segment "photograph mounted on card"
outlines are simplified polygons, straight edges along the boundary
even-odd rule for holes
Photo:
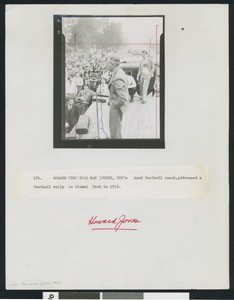
[[[164,148],[164,20],[164,16],[94,16],[54,15],[54,48],[55,52],[54,61],[54,148],[81,148],[85,147],[104,148]]]
[[[6,137],[7,141],[6,220],[6,288],[10,290],[176,290],[229,289],[229,184],[228,161],[229,116],[228,63],[228,6],[224,5],[8,5],[6,11]]]

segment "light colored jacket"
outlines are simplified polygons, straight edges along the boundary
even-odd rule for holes
[[[153,65],[153,63],[150,57],[146,57],[145,59],[140,62],[140,65],[137,77],[148,78],[150,78],[154,68]],[[149,72],[149,73],[144,72],[145,68],[147,68]]]
[[[123,70],[119,67],[118,67],[113,71],[109,86],[110,95],[109,97],[110,105],[120,109],[123,113],[126,112],[128,104],[129,95],[128,91],[127,76]]]

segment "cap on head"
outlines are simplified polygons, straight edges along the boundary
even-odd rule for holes
[[[110,56],[109,55],[109,60],[114,66],[118,66],[120,63],[120,57],[118,55],[114,54]]]
[[[142,50],[141,53],[142,54],[147,54],[147,51],[146,50]]]

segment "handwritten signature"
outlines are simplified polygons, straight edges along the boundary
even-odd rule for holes
[[[135,218],[127,218],[126,215],[122,215],[119,217],[117,217],[113,219],[108,218],[106,219],[98,219],[98,217],[97,216],[93,216],[89,219],[88,224],[89,225],[93,226],[94,225],[104,225],[106,226],[98,227],[93,227],[92,230],[113,230],[117,232],[117,231],[122,230],[129,230],[136,231],[137,229],[138,228],[133,228],[125,227],[122,225],[131,224],[136,224],[141,222],[139,219]],[[113,226],[108,226],[108,225],[112,225]]]

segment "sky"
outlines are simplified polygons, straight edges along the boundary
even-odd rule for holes
[[[110,23],[111,21],[118,22],[122,24],[122,30],[124,38],[128,43],[140,43],[138,44],[144,43],[149,44],[151,38],[151,43],[155,44],[156,38],[156,26],[158,25],[157,31],[158,35],[158,41],[163,29],[163,18],[161,17],[116,17],[112,18],[109,18]]]
[[[163,32],[163,17],[134,17],[136,16],[130,17],[124,17],[107,17],[110,25],[111,22],[117,23],[121,23],[123,37],[124,43],[123,47],[126,49],[137,50],[137,51],[146,50],[151,56],[157,54],[155,53],[160,50],[158,45],[157,50],[156,52],[156,37],[157,35],[157,44],[159,45],[160,36]]]

